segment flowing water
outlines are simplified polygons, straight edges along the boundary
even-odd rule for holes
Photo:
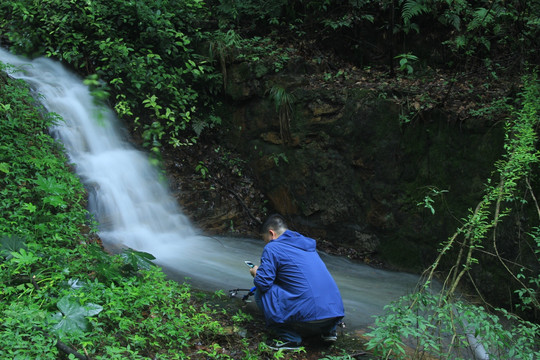
[[[51,134],[64,144],[68,156],[75,165],[76,171],[89,191],[89,211],[94,214],[99,224],[99,234],[107,248],[129,248],[150,253],[156,257],[156,263],[165,268],[174,278],[183,280],[186,276],[194,286],[207,290],[227,290],[235,288],[251,288],[252,280],[243,260],[251,260],[257,264],[263,247],[262,239],[214,237],[207,236],[194,226],[183,213],[170,193],[167,185],[148,159],[146,154],[133,147],[112,110],[95,105],[89,90],[78,77],[69,72],[59,63],[43,57],[32,61],[13,55],[0,48],[0,61],[16,66],[20,71],[9,71],[13,77],[25,79],[40,96],[40,100],[48,111],[59,114],[65,121],[51,128]],[[373,316],[382,313],[383,306],[414,289],[419,277],[414,275],[380,270],[342,258],[321,253],[322,258],[338,284],[344,300],[347,326],[351,328],[363,328],[373,323]]]

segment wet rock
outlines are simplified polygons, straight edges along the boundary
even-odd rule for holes
[[[358,246],[359,249],[365,252],[370,253],[374,253],[378,249],[380,244],[380,240],[373,234],[365,233],[359,231],[355,231],[355,242]]]
[[[493,163],[501,152],[502,131],[500,127],[487,128],[485,123],[470,124],[474,129],[449,124],[447,115],[439,111],[431,111],[415,123],[406,124],[402,123],[403,107],[373,86],[365,86],[360,82],[313,82],[313,75],[291,74],[269,74],[259,77],[261,73],[243,74],[231,79],[243,79],[244,86],[251,84],[256,87],[242,93],[242,102],[233,101],[224,117],[230,130],[223,138],[248,160],[257,186],[269,199],[269,208],[286,215],[297,229],[310,234],[316,234],[339,247],[346,246],[360,253],[376,253],[390,263],[401,262],[403,258],[427,260],[435,256],[438,243],[456,228],[457,222],[444,216],[443,210],[437,209],[434,217],[420,205],[432,186],[442,189],[450,189],[455,197],[451,204],[452,208],[465,213],[468,206],[478,199],[481,182],[464,180],[488,178]],[[295,98],[290,110],[290,130],[293,141],[288,143],[281,138],[279,117],[273,102],[268,96],[270,88],[277,84]],[[234,65],[239,72],[248,71],[248,67]],[[399,252],[387,250],[399,247]],[[410,96],[406,92],[398,96]]]

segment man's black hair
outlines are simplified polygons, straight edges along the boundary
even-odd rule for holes
[[[261,226],[260,229],[260,234],[264,234],[268,232],[269,229],[278,230],[282,229],[283,230],[289,229],[285,220],[281,215],[277,214],[272,214],[267,218]]]

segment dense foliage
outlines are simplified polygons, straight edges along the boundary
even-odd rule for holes
[[[375,62],[390,66],[390,72],[402,56],[414,53],[425,63],[469,69],[479,65],[491,71],[519,70],[527,62],[538,62],[538,54],[540,47],[540,2],[516,0],[512,1],[498,0],[494,1],[482,0],[475,1],[457,0],[316,0],[274,1],[269,7],[267,2],[259,0],[217,0],[218,15],[225,19],[233,18],[236,28],[247,33],[276,30],[276,34],[300,45],[314,57],[320,56],[322,50],[333,49],[337,55],[357,64],[369,65]]]
[[[15,52],[27,55],[50,56],[69,64],[84,75],[96,75],[104,84],[104,90],[112,93],[112,105],[118,114],[134,128],[139,128],[146,147],[156,151],[160,148],[163,142],[176,146],[193,141],[190,123],[198,129],[220,122],[218,117],[209,117],[213,103],[208,98],[221,83],[208,74],[208,61],[194,51],[206,36],[200,27],[207,13],[200,0],[178,1],[126,1],[122,0],[104,1],[71,1],[57,0],[42,2],[27,0],[18,0],[0,3],[0,26],[3,38]]]
[[[0,41],[16,52],[32,56],[49,56],[59,59],[84,75],[107,101],[150,150],[158,153],[163,146],[180,146],[193,143],[204,130],[219,125],[221,120],[213,110],[227,85],[227,65],[235,61],[270,62],[276,72],[284,68],[290,50],[273,42],[293,43],[304,57],[320,65],[329,50],[341,60],[345,59],[357,65],[383,65],[391,76],[397,70],[411,76],[434,64],[460,72],[475,71],[493,80],[502,75],[521,75],[539,61],[540,33],[540,2],[519,0],[357,0],[353,1],[319,0],[272,1],[248,0],[175,1],[75,0],[13,0],[0,3]],[[60,345],[101,358],[180,358],[197,351],[193,345],[222,337],[222,328],[191,302],[188,288],[165,281],[161,272],[148,266],[148,255],[131,252],[114,258],[104,254],[90,232],[82,187],[69,170],[59,148],[43,131],[58,118],[48,113],[44,118],[26,89],[2,78],[0,89],[0,238],[0,280],[4,285],[0,307],[0,358],[56,358]],[[496,232],[498,224],[521,199],[516,193],[516,183],[536,200],[529,179],[533,164],[538,164],[538,80],[527,80],[521,99],[508,122],[507,156],[496,165],[498,177],[486,185],[486,195],[453,237],[442,246],[441,255],[458,254],[442,297],[433,297],[423,290],[389,307],[389,314],[379,319],[371,346],[387,356],[403,355],[404,339],[410,337],[418,342],[418,358],[426,352],[453,357],[440,342],[442,329],[454,340],[453,348],[464,348],[469,322],[479,322],[478,333],[495,357],[511,354],[517,358],[534,358],[539,328],[508,315],[517,324],[513,332],[504,328],[481,308],[452,302],[455,288],[477,260],[475,255]],[[501,264],[522,286],[517,293],[521,310],[538,311],[538,268],[517,271],[501,258]],[[277,87],[269,94],[275,101],[283,134],[287,133],[289,97]],[[540,229],[536,228],[530,233],[530,245],[537,260]],[[213,351],[213,357],[223,356],[218,345],[203,351]],[[429,279],[439,266],[434,263]]]
[[[457,293],[458,285],[478,261],[478,254],[484,249],[492,246],[494,253],[501,265],[519,285],[517,301],[514,305],[516,310],[540,311],[540,273],[538,267],[538,255],[540,251],[540,204],[531,185],[531,180],[538,172],[540,153],[537,148],[539,140],[537,132],[540,124],[540,84],[534,76],[525,80],[519,103],[506,123],[505,154],[497,164],[494,179],[489,179],[482,200],[463,222],[462,226],[442,246],[439,256],[432,266],[426,270],[426,283],[416,292],[387,307],[387,313],[377,319],[369,346],[388,357],[406,359],[404,348],[406,341],[416,345],[416,356],[420,357],[423,353],[436,354],[439,358],[468,359],[472,357],[470,349],[478,346],[477,358],[518,359],[537,359],[540,355],[538,344],[540,327],[536,324],[525,321],[504,309],[491,309],[488,302],[479,307],[460,300]],[[502,256],[498,250],[497,239],[498,228],[506,217],[510,215],[516,203],[525,203],[524,193],[529,194],[535,210],[534,226],[528,234],[527,244],[536,260],[529,268],[523,256],[512,261]],[[455,250],[450,261],[455,263],[444,279],[443,288],[434,295],[431,291],[431,285],[442,259],[449,256]],[[501,318],[508,320],[505,325]]]
[[[47,127],[59,120],[54,114],[46,113],[32,97],[27,86],[0,74],[0,282],[2,286],[0,297],[0,359],[57,359],[70,354],[69,358],[116,359],[176,359],[194,357],[231,358],[222,352],[222,345],[227,343],[223,328],[213,317],[213,310],[195,303],[190,287],[166,280],[160,269],[151,265],[152,255],[131,251],[114,256],[105,253],[91,230],[93,226],[85,209],[85,193],[81,184],[70,168],[60,146],[47,133]],[[237,318],[240,323],[250,318],[239,314]],[[244,356],[250,359],[250,352],[246,347]]]
[[[271,62],[279,71],[289,57],[287,48],[282,48],[274,42],[293,43],[312,61],[323,62],[324,53],[333,50],[336,55],[351,62],[365,65],[384,64],[391,73],[398,69],[411,73],[415,64],[436,64],[453,67],[461,71],[481,68],[494,76],[509,71],[522,71],[527,63],[538,62],[540,30],[540,5],[539,1],[383,0],[336,1],[332,0],[304,0],[267,2],[258,0],[211,0],[208,5],[199,0],[177,1],[170,0],[150,1],[98,0],[94,1],[60,0],[37,2],[30,0],[14,0],[0,3],[0,40],[20,54],[51,56],[69,64],[81,74],[97,76],[105,90],[111,93],[110,103],[131,128],[138,130],[146,147],[156,152],[164,145],[179,146],[193,143],[203,130],[220,124],[221,120],[214,110],[219,104],[217,100],[227,80],[227,64],[236,60]]]

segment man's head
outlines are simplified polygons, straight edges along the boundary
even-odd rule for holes
[[[266,243],[276,239],[288,229],[287,225],[284,219],[281,215],[277,214],[273,214],[268,217],[262,225],[260,231],[261,236]]]

